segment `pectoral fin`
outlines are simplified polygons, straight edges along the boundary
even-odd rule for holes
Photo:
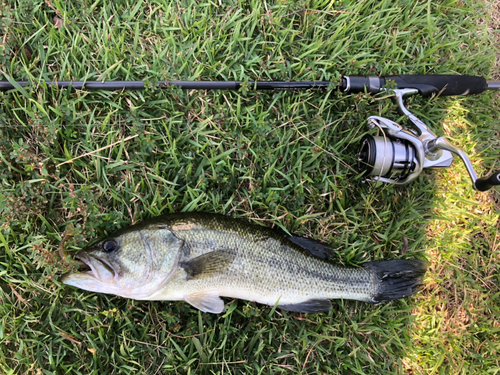
[[[218,295],[206,293],[200,293],[193,293],[185,297],[185,301],[194,307],[204,312],[212,313],[216,314],[220,313],[224,311],[224,303],[222,299]]]
[[[180,262],[179,266],[186,271],[188,280],[217,276],[223,274],[234,259],[236,253],[232,250],[225,249],[221,250],[218,250],[205,254],[199,256],[188,261]]]

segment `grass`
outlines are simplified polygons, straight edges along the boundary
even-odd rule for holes
[[[214,92],[147,89],[143,91],[99,92],[57,90],[40,85],[40,79],[137,80],[193,79],[214,80],[335,80],[339,75],[464,74],[492,77],[496,50],[488,21],[492,5],[470,1],[278,1],[180,2],[155,1],[73,2],[12,0],[1,4],[0,75],[33,82],[30,87],[0,95],[0,374],[116,374],[211,373],[499,374],[500,295],[498,262],[500,199],[498,189],[483,194],[473,191],[465,169],[457,160],[450,169],[426,172],[413,184],[403,187],[362,184],[356,169],[356,146],[366,131],[365,119],[370,115],[382,115],[401,122],[392,103],[383,95],[345,95],[335,92]],[[415,297],[379,306],[350,301],[334,301],[332,312],[321,314],[295,314],[239,300],[228,300],[225,315],[202,314],[184,303],[142,302],[84,292],[61,285],[59,277],[64,270],[55,253],[67,224],[75,225],[75,235],[68,242],[70,252],[81,248],[90,240],[160,213],[196,210],[218,212],[276,227],[330,243],[338,252],[333,260],[352,265],[375,259],[426,258],[431,262],[424,290]],[[485,93],[477,97],[409,99],[409,108],[430,126],[467,152],[480,176],[499,168],[499,94]]]

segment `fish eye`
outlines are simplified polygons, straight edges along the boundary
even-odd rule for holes
[[[117,246],[116,242],[112,240],[108,240],[102,243],[102,247],[103,251],[107,252],[111,252],[115,250],[116,250]]]

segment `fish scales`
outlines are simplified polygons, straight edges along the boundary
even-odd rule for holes
[[[376,286],[376,278],[363,268],[356,269],[340,268],[314,257],[293,243],[264,227],[255,227],[246,225],[242,222],[221,217],[217,220],[205,219],[201,216],[198,220],[191,219],[187,225],[183,218],[178,224],[174,222],[169,225],[175,236],[185,241],[185,246],[197,249],[190,254],[192,258],[217,249],[229,249],[234,252],[235,258],[225,273],[197,280],[190,284],[190,291],[209,290],[214,287],[221,291],[221,295],[251,300],[261,300],[265,298],[269,301],[288,303],[316,298],[341,298],[369,300],[369,294]],[[179,277],[179,283],[170,285],[172,289],[180,288],[184,281]],[[242,292],[240,296],[231,295],[236,287]],[[179,227],[188,230],[175,230]]]
[[[260,297],[265,296],[275,301],[292,302],[298,298],[305,300],[312,298],[337,298],[351,294],[356,298],[368,297],[368,292],[374,288],[370,285],[374,282],[366,270],[362,269],[346,269],[337,267],[310,256],[305,256],[300,250],[294,249],[296,245],[287,241],[283,238],[278,240],[261,235],[255,232],[245,233],[244,237],[237,233],[225,231],[221,228],[210,229],[205,228],[189,232],[185,235],[181,232],[173,231],[176,236],[186,241],[188,247],[192,240],[197,251],[191,255],[196,256],[215,249],[231,249],[235,256],[234,260],[228,268],[226,273],[197,280],[191,284],[191,290],[209,289],[215,287],[223,291],[221,295],[228,295],[235,288]],[[211,240],[210,248],[205,246]],[[246,299],[253,299],[248,295]]]
[[[116,294],[128,298],[155,300],[184,300],[203,311],[217,313],[223,311],[224,306],[220,297],[238,298],[280,307],[287,310],[306,312],[327,311],[331,306],[329,299],[343,298],[371,302],[380,302],[404,297],[415,293],[421,286],[427,263],[417,260],[404,260],[369,262],[358,268],[344,268],[318,258],[305,248],[296,244],[285,234],[269,228],[255,225],[216,214],[190,213],[164,215],[119,232],[76,255],[89,266],[91,271],[64,276],[63,282],[91,291]]]

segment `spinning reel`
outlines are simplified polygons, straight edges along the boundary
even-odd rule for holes
[[[429,127],[409,111],[404,105],[403,98],[420,92],[416,89],[394,89],[395,101],[402,113],[408,117],[414,129],[405,129],[400,125],[386,118],[378,116],[372,116],[367,119],[369,130],[378,127],[384,132],[383,136],[376,136],[368,135],[364,137],[359,151],[358,164],[360,171],[364,172],[366,180],[405,185],[416,179],[425,168],[445,168],[450,166],[453,160],[453,154],[458,155],[465,165],[475,190],[484,191],[500,184],[500,170],[488,177],[478,178],[469,159],[463,151],[452,145],[445,137],[439,137],[431,131]]]

